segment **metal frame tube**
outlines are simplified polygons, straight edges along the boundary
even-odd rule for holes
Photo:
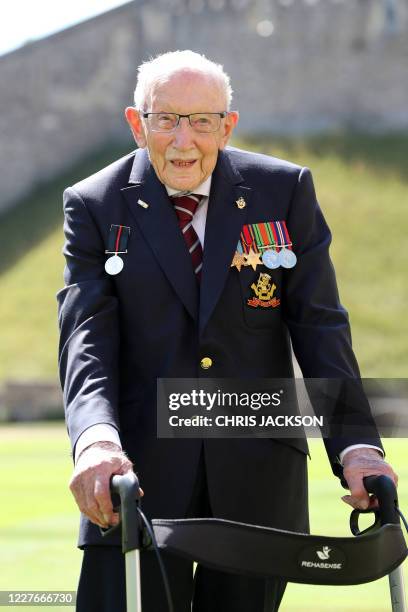
[[[137,548],[126,553],[125,557],[126,571],[126,590],[127,612],[142,612],[141,593],[140,555],[140,552]]]
[[[405,597],[404,584],[402,564],[398,567],[389,574],[389,583],[392,606],[392,612],[407,612]]]

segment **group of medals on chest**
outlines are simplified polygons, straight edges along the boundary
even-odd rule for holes
[[[280,267],[289,269],[296,265],[297,259],[292,249],[292,243],[284,220],[280,221],[270,221],[244,225],[241,231],[240,238],[231,265],[240,272],[243,267],[251,267],[255,272],[258,265],[262,265],[271,270],[275,270]],[[266,272],[261,272],[256,282],[252,283],[250,287],[254,295],[246,301],[247,306],[258,308],[274,308],[280,305],[280,300],[274,295],[276,287],[271,275]],[[245,200],[241,198],[237,202],[243,204]]]
[[[297,258],[292,249],[292,243],[284,220],[279,221],[270,221],[244,225],[241,230],[240,237],[231,265],[241,272],[241,268],[250,267],[255,271],[258,265],[262,265],[269,269],[274,270],[280,267],[288,269],[296,266]],[[105,270],[110,275],[117,275],[123,270],[124,263],[120,255],[126,254],[130,232],[130,227],[111,224],[108,240],[108,248],[104,253],[111,256],[105,261]],[[270,274],[261,272],[256,282],[252,283],[250,287],[254,295],[246,301],[247,305],[251,307],[274,308],[280,305],[280,300],[274,295],[276,287]],[[239,209],[245,208],[246,202],[242,197],[235,202]]]

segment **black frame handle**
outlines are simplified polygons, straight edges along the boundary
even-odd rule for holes
[[[112,495],[119,495],[120,499],[120,522],[118,526],[111,527],[106,530],[101,530],[103,538],[109,535],[121,526],[122,528],[122,552],[125,553],[135,549],[141,549],[143,545],[143,523],[139,511],[140,503],[139,480],[134,472],[129,472],[123,475],[113,475],[110,484],[110,490]]]
[[[363,477],[363,484],[368,493],[374,494],[378,500],[379,508],[372,510],[364,510],[354,509],[351,514],[350,519],[350,529],[354,536],[365,534],[386,524],[400,524],[400,518],[397,510],[398,506],[398,498],[395,484],[391,478],[385,475],[379,475],[375,476]],[[376,519],[373,525],[361,532],[358,525],[359,514],[372,513],[373,511]]]
[[[377,497],[379,504],[378,514],[379,514],[381,525],[390,524],[400,524],[400,519],[397,511],[398,503],[398,499],[396,487],[392,479],[385,475],[381,475],[377,476],[370,476],[363,478],[364,485],[368,493],[372,493]]]

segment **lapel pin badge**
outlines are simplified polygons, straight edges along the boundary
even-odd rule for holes
[[[146,209],[149,207],[149,204],[148,204],[142,200],[140,199],[139,198],[137,203],[142,207]]]
[[[238,208],[239,209],[244,209],[246,206],[246,202],[242,196],[237,200],[236,201],[236,205]]]

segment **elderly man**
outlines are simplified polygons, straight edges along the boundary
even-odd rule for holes
[[[351,346],[347,314],[339,303],[334,274],[328,255],[330,233],[317,203],[309,170],[284,161],[226,146],[239,117],[230,107],[232,90],[223,68],[191,50],[164,54],[140,66],[134,104],[125,114],[139,149],[65,191],[65,288],[58,294],[61,332],[60,365],[68,426],[76,465],[70,486],[82,513],[79,546],[85,550],[76,608],[82,612],[124,611],[124,565],[117,536],[102,540],[98,527],[117,524],[108,489],[110,476],[137,469],[144,493],[144,506],[147,516],[165,518],[211,516],[298,531],[308,530],[306,461],[308,448],[303,440],[242,439],[158,439],[156,435],[156,381],[158,377],[293,378],[291,343],[305,377],[358,378],[359,372]],[[167,554],[166,563],[177,612],[203,612],[277,611],[285,586],[284,581],[240,577],[199,566],[193,576],[191,563]],[[379,439],[365,438],[325,441],[334,473],[345,476],[352,494],[343,499],[357,508],[371,503],[361,481],[364,475],[385,473],[397,478],[384,460]],[[166,602],[152,552],[142,556],[142,592],[144,612],[165,612]],[[256,293],[260,282],[265,291]]]

